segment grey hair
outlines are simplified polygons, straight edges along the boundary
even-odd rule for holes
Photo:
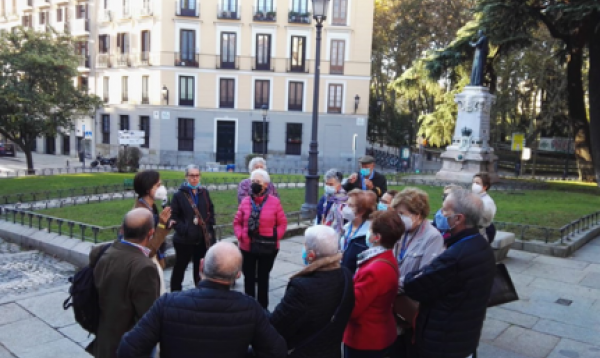
[[[339,237],[336,231],[331,227],[323,225],[316,225],[306,229],[305,234],[306,240],[305,242],[307,251],[311,250],[315,252],[316,258],[332,256],[338,253],[338,245]]]
[[[454,214],[460,214],[465,215],[466,227],[470,228],[474,228],[478,227],[484,207],[483,203],[479,196],[475,195],[471,191],[463,189],[454,189],[449,195],[447,199],[450,203],[453,210]]]
[[[266,161],[264,158],[260,157],[256,157],[251,160],[250,160],[248,169],[251,174],[254,170],[254,167],[259,163],[263,165],[265,170],[267,169],[267,166]]]
[[[240,260],[238,264],[231,264],[231,259],[233,258],[222,255],[224,254],[218,255],[219,250],[211,250],[209,249],[205,255],[203,273],[206,278],[231,282],[235,282],[238,274],[242,269],[242,261]]]
[[[262,169],[258,169],[251,172],[250,180],[256,177],[258,175],[262,176],[264,182],[269,183],[271,182],[268,172]]]
[[[185,169],[185,175],[187,176],[190,170],[198,170],[200,173],[200,168],[199,166],[194,164],[189,164]]]
[[[331,179],[335,179],[337,182],[341,182],[341,180],[339,176],[338,175],[339,171],[336,169],[331,169],[327,171],[324,176],[324,181],[326,182]]]

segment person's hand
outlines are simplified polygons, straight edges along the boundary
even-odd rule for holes
[[[170,220],[167,226],[168,229],[171,229],[176,225],[176,221],[175,220],[171,220],[171,222]]]
[[[358,177],[357,173],[353,173],[348,179],[348,182],[352,184],[354,184],[356,181]]]
[[[373,188],[373,184],[371,180],[367,179],[365,179],[365,187],[366,185],[367,189],[372,190]]]
[[[171,208],[169,207],[167,207],[163,209],[159,216],[159,223],[165,225],[167,224],[171,216]]]

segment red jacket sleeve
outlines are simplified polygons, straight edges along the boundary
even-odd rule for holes
[[[277,235],[277,239],[280,240],[283,238],[286,232],[287,228],[287,219],[284,212],[282,205],[281,207],[281,202],[277,199],[276,217]]]
[[[375,298],[380,294],[377,285],[377,281],[373,271],[370,267],[366,267],[361,271],[360,268],[357,272],[354,282],[355,305],[351,315],[351,319],[358,319],[363,313],[371,304]]]
[[[234,225],[234,233],[236,237],[240,241],[243,237],[244,221],[246,220],[244,211],[244,207],[247,200],[249,200],[248,198],[244,198],[241,203],[238,207],[238,210],[234,218],[233,227]]]

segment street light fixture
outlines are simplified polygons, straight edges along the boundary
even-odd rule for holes
[[[355,107],[354,112],[356,115],[358,107],[359,106],[360,98],[358,94],[355,97]]]
[[[315,213],[317,207],[319,187],[318,162],[318,122],[319,100],[321,46],[323,22],[327,19],[327,14],[330,0],[312,0],[313,10],[313,18],[316,23],[316,47],[315,62],[314,81],[313,100],[312,129],[311,140],[309,148],[309,155],[308,172],[306,178],[305,202],[301,209],[303,218],[308,218]]]
[[[169,103],[169,91],[166,86],[167,85],[163,85],[162,91],[162,96],[167,106]]]
[[[261,110],[263,118],[263,126],[262,130],[263,134],[262,133],[263,149],[263,158],[266,158],[267,153],[266,148],[266,142],[267,144],[266,135],[266,118],[268,113],[268,109],[267,105],[263,104],[261,108]]]

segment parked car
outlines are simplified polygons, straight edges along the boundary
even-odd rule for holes
[[[16,152],[14,144],[2,143],[0,143],[0,156],[7,156],[14,157],[16,156]]]

